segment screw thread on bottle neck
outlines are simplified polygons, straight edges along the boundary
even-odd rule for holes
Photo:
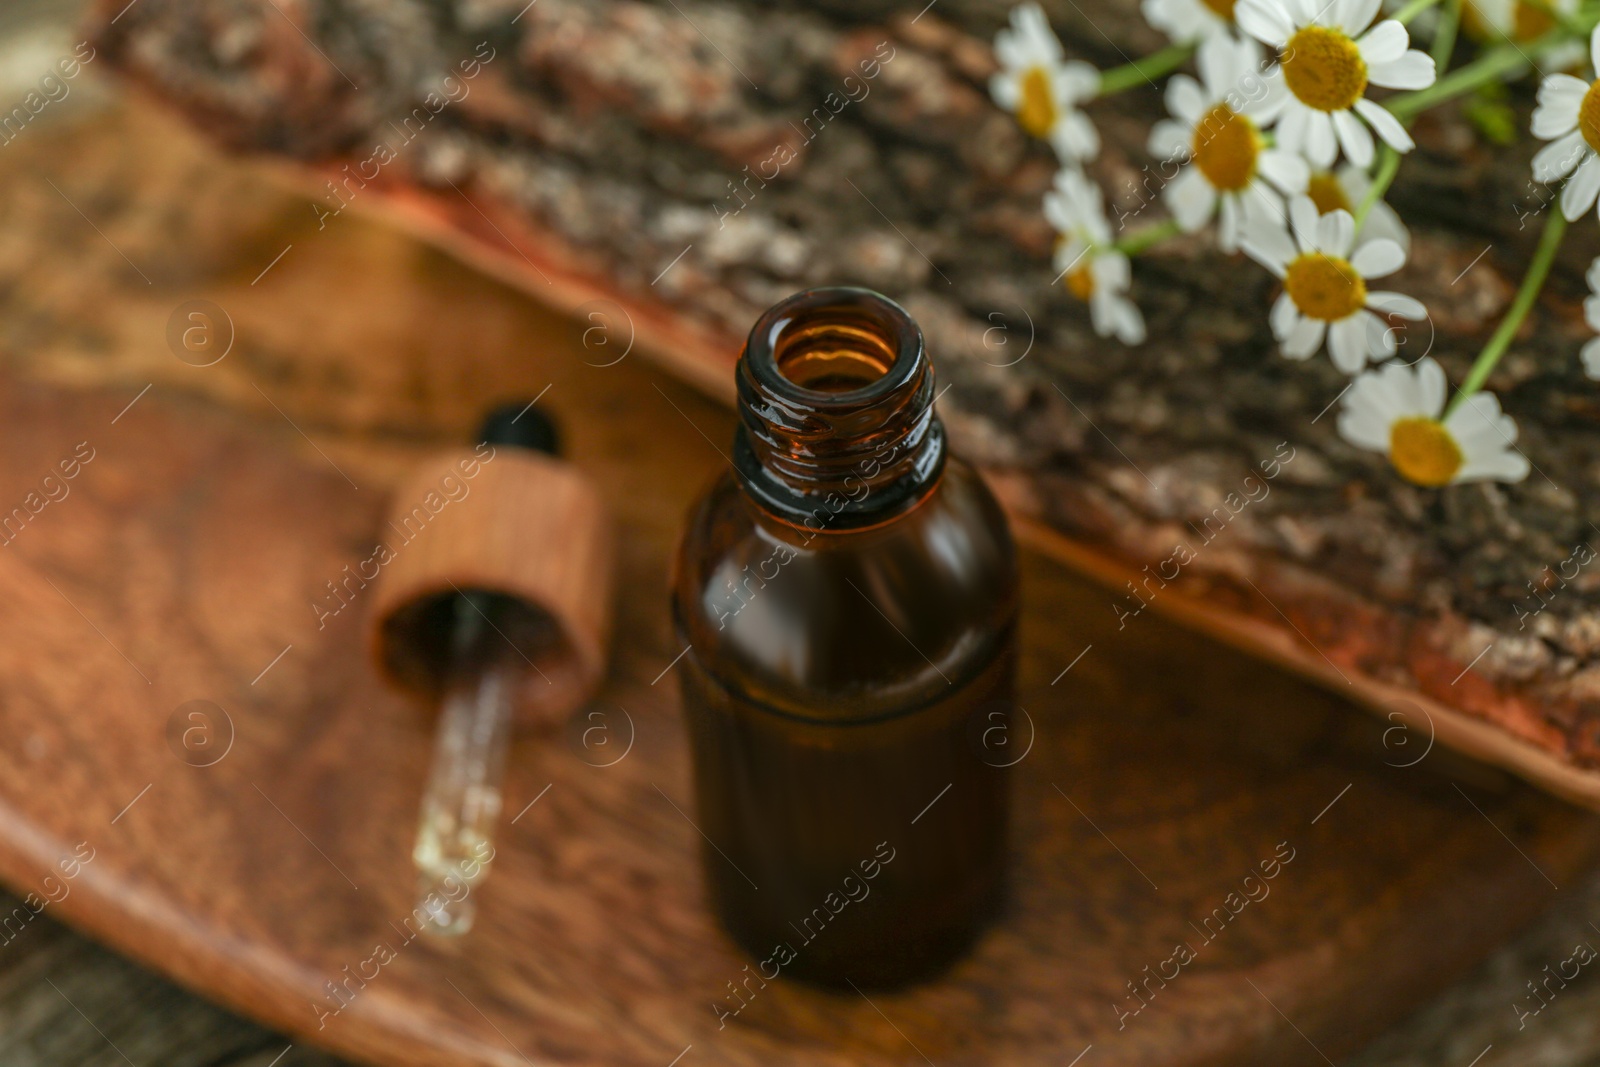
[[[758,504],[784,521],[814,529],[849,529],[880,522],[923,498],[942,472],[945,455],[944,430],[934,410],[934,377],[920,330],[903,309],[886,298],[863,288],[824,288],[801,292],[768,310],[754,325],[738,364],[737,383],[740,424],[734,441],[734,463],[742,486]]]

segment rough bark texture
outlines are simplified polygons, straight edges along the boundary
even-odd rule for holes
[[[1219,254],[1207,235],[1171,242],[1138,262],[1134,289],[1153,339],[1134,350],[1094,337],[1081,304],[1050,283],[1052,234],[1039,209],[1055,164],[987,99],[988,41],[1009,7],[998,0],[944,0],[921,13],[883,0],[536,0],[146,0],[102,3],[94,37],[114,63],[230,146],[291,156],[339,176],[313,208],[320,216],[400,188],[462,193],[488,216],[525,218],[560,261],[733,346],[761,309],[804,285],[862,283],[899,299],[923,325],[950,390],[940,403],[961,450],[993,469],[1018,471],[1024,506],[1070,537],[1152,570],[1182,543],[1195,555],[1172,588],[1152,583],[1141,597],[1196,596],[1293,630],[1333,665],[1416,691],[1485,719],[1581,767],[1600,768],[1600,566],[1560,569],[1597,531],[1600,396],[1579,367],[1581,270],[1596,249],[1592,221],[1578,228],[1536,313],[1489,384],[1516,419],[1535,472],[1525,483],[1418,490],[1337,437],[1334,403],[1347,381],[1322,355],[1303,365],[1280,357],[1265,325],[1275,282],[1251,263]],[[1415,229],[1412,261],[1393,286],[1424,299],[1433,318],[1405,337],[1407,358],[1431,351],[1457,382],[1508,299],[1532,246],[1542,195],[1525,181],[1533,143],[1493,150],[1452,110],[1425,117],[1392,199]],[[1162,216],[1142,142],[1162,106],[1154,87],[1093,106],[1107,146],[1093,170],[1134,226]],[[1070,51],[1106,67],[1160,44],[1133,4],[1045,2]],[[1255,470],[1292,449],[1265,498],[1232,513]],[[489,52],[460,101],[441,78]],[[1137,609],[1132,593],[1106,610]],[[1517,93],[1526,130],[1527,87]]]

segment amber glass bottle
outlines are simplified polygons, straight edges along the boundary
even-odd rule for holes
[[[836,985],[887,986],[926,976],[965,949],[999,900],[1006,847],[1008,771],[1004,733],[1012,699],[1017,605],[1015,552],[1003,514],[973,469],[947,454],[944,430],[933,409],[934,381],[920,330],[898,305],[868,290],[835,288],[805,291],[768,310],[753,327],[736,371],[740,421],[733,444],[733,465],[691,509],[672,584],[675,622],[689,650],[680,665],[708,887],[715,910],[769,980],[780,974]]]

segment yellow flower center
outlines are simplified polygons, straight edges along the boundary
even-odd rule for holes
[[[1313,202],[1320,215],[1336,210],[1354,211],[1343,187],[1336,176],[1329,172],[1317,172],[1311,176],[1306,193]]]
[[[1329,322],[1342,320],[1364,307],[1367,293],[1364,281],[1347,260],[1318,253],[1301,254],[1288,265],[1284,281],[1286,290],[1298,309],[1308,317]]]
[[[1234,9],[1236,0],[1202,0],[1205,6],[1218,16],[1230,22],[1234,20]]]
[[[1420,416],[1396,420],[1390,431],[1390,460],[1397,471],[1412,483],[1427,487],[1439,487],[1449,484],[1462,466],[1463,456],[1460,447],[1441,423],[1434,419]]]
[[[1515,7],[1513,37],[1519,41],[1529,41],[1542,36],[1556,26],[1556,20],[1550,11],[1526,2],[1518,2]]]
[[[1064,278],[1064,285],[1072,295],[1082,301],[1087,302],[1093,294],[1095,287],[1095,282],[1086,256],[1085,262],[1069,271]]]
[[[1057,113],[1050,80],[1046,71],[1040,67],[1031,67],[1021,77],[1021,98],[1017,113],[1017,121],[1027,133],[1036,138],[1045,138],[1056,123]]]
[[[1501,39],[1508,35],[1516,41],[1530,41],[1542,36],[1556,26],[1556,21],[1550,11],[1536,4],[1520,0],[1514,5],[1512,12],[1512,25],[1506,28],[1498,27],[1472,0],[1468,0],[1461,8],[1461,22],[1463,30],[1468,37],[1481,43]]]
[[[1235,112],[1225,104],[1217,104],[1196,124],[1192,149],[1196,165],[1214,188],[1224,191],[1238,191],[1244,189],[1254,176],[1262,141],[1252,120]]]
[[[1600,80],[1596,80],[1590,87],[1585,94],[1580,106],[1578,125],[1584,139],[1592,149],[1600,152]]]
[[[1341,30],[1312,25],[1302,28],[1290,39],[1281,57],[1281,65],[1286,83],[1293,94],[1308,107],[1327,112],[1348,109],[1361,97],[1367,85],[1367,68],[1355,42]]]

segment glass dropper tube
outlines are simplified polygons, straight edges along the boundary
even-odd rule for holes
[[[502,788],[514,715],[531,685],[529,675],[540,671],[535,661],[560,644],[560,632],[553,619],[533,605],[508,594],[480,588],[460,589],[428,606],[419,629],[438,643],[420,652],[437,684],[438,717],[429,776],[421,802],[412,859],[417,872],[417,913],[429,919],[423,929],[440,936],[458,937],[472,929],[476,910],[476,889],[486,876],[494,854],[492,841],[502,806]],[[559,434],[547,414],[532,401],[500,405],[488,413],[477,436],[484,444],[551,456],[560,454]]]
[[[418,872],[419,909],[430,918],[432,933],[456,937],[470,930],[476,913],[472,891],[487,873],[493,833],[502,807],[502,787],[516,690],[528,668],[509,641],[493,624],[493,616],[503,615],[503,596],[469,591],[454,597],[450,662],[439,715],[430,776],[422,800],[413,860]]]

